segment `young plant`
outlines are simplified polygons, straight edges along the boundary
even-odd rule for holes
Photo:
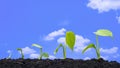
[[[19,50],[22,57],[22,59],[24,59],[24,55],[22,49],[21,48],[17,48],[18,52]]]
[[[100,60],[100,48],[98,40],[99,35],[100,36],[104,36],[113,37],[113,35],[111,31],[104,29],[99,29],[101,30],[96,30],[98,31],[93,33],[96,35],[96,45],[92,43],[85,47],[82,52],[83,53],[90,48],[94,48],[96,52],[98,60],[99,58]]]
[[[66,43],[71,50],[73,51],[75,42],[76,37],[75,39],[75,35],[72,31],[68,31],[67,33],[66,31],[66,39],[65,37]],[[61,48],[62,46],[63,52],[63,58],[66,59],[66,46],[60,43],[60,45],[55,49],[54,53],[55,55],[58,51],[60,47]]]
[[[38,58],[38,59],[42,59],[42,57],[44,57],[48,58],[49,57],[48,53],[42,52],[42,46],[41,46],[37,44],[33,44],[31,45],[40,49],[40,54]]]

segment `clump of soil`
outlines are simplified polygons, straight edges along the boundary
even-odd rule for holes
[[[76,59],[72,59],[69,58],[65,59],[56,59],[52,60],[48,59],[44,59],[40,60],[36,59],[1,59],[0,62],[0,68],[120,68],[120,63],[116,62],[117,61],[112,61],[108,62],[107,60],[103,60],[102,58],[98,60],[96,59],[86,60]]]

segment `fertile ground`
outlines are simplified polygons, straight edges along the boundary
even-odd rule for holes
[[[78,59],[74,60],[76,59],[70,59],[66,58],[68,59],[56,59],[52,60],[48,59],[41,60],[35,59],[23,59],[25,60],[21,59],[1,59],[0,62],[0,68],[120,68],[120,63],[119,63],[115,61],[111,61],[109,62],[105,60],[101,59],[97,60],[98,59],[84,60],[79,60],[81,59],[77,60]]]

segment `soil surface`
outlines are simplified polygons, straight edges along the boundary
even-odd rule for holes
[[[120,68],[120,63],[116,62],[117,61],[112,61],[108,62],[107,60],[99,59],[100,60],[95,59],[87,60],[82,60],[78,59],[80,60],[75,59],[77,60],[68,58],[66,59],[53,59],[55,60],[45,59],[41,60],[35,59],[23,59],[25,60],[21,59],[1,59],[0,62],[0,68]]]

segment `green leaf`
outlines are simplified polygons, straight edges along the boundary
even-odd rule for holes
[[[58,52],[59,48],[63,46],[61,43],[55,50],[54,53],[55,54]]]
[[[99,36],[108,36],[112,37],[113,36],[112,32],[106,29],[99,29],[101,30],[96,30],[98,31],[93,33]]]
[[[42,53],[42,56],[48,58],[49,57],[48,53]]]
[[[66,43],[71,50],[73,50],[74,49],[75,41],[76,40],[75,35],[72,31],[68,31],[67,33],[66,31]]]
[[[21,48],[17,48],[18,51],[22,51],[22,49]]]
[[[90,48],[92,48],[96,49],[96,46],[93,44],[88,44],[90,45],[86,46],[82,52],[83,53]]]
[[[42,48],[43,47],[37,44],[32,44],[32,46],[34,46],[38,48]]]

